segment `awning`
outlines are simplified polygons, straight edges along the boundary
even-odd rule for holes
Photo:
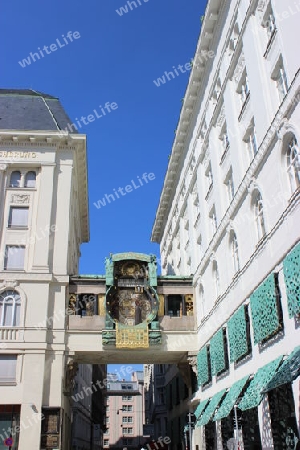
[[[242,411],[247,410],[258,406],[263,398],[262,392],[271,380],[275,374],[282,360],[283,356],[280,356],[275,360],[269,363],[258,370],[251,382],[238,406]]]
[[[223,390],[215,394],[210,401],[202,416],[197,423],[198,426],[205,425],[210,421],[217,407],[226,393],[226,389],[223,389]]]
[[[218,410],[215,414],[213,419],[214,421],[223,419],[229,415],[233,407],[246,384],[249,378],[249,375],[234,383],[226,395],[221,404]]]
[[[199,420],[200,417],[202,413],[206,407],[209,402],[209,399],[207,399],[203,401],[199,403],[199,404],[196,409],[194,413],[197,420]]]
[[[267,385],[263,391],[266,392],[276,388],[284,384],[289,383],[296,379],[300,374],[300,345],[294,349],[294,350],[289,356],[283,363],[278,370],[271,380]]]

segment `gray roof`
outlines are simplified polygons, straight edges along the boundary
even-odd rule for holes
[[[5,130],[30,130],[55,131],[65,129],[68,125],[73,123],[67,115],[58,98],[30,89],[0,89],[0,129]],[[71,131],[68,127],[70,133]]]

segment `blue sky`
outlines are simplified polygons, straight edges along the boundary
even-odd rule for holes
[[[89,243],[81,246],[80,274],[104,274],[104,258],[111,253],[131,251],[159,254],[159,246],[149,241],[165,173],[183,98],[190,72],[182,73],[177,69],[178,65],[185,65],[193,57],[200,29],[200,18],[204,11],[207,0],[139,0],[141,5],[120,16],[115,10],[127,4],[124,0],[57,1],[43,2],[36,0],[17,0],[13,2],[5,0],[1,4],[0,35],[2,46],[2,60],[0,76],[0,87],[5,88],[30,88],[59,97],[71,120],[92,114],[95,109],[99,113],[106,102],[116,102],[118,108],[82,127],[82,132],[87,134],[88,150],[89,204],[91,238]],[[44,52],[44,57],[22,68],[18,62],[47,45],[49,55]],[[173,70],[174,65],[179,75],[159,87],[152,82],[166,72]],[[98,208],[93,204],[117,190],[122,187],[124,195]],[[76,32],[81,36],[71,42],[66,36],[69,31]],[[144,173],[153,174],[147,184],[141,179]],[[124,188],[130,184],[140,188],[133,187],[126,192]],[[57,48],[51,52],[50,45],[56,43]]]

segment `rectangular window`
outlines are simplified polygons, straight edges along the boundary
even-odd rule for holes
[[[281,101],[284,99],[288,91],[288,86],[286,74],[282,66],[278,71],[278,73],[276,77],[276,82],[279,95]]]
[[[249,149],[252,156],[255,156],[257,152],[258,148],[257,143],[255,130],[253,130],[250,135],[249,138]]]
[[[109,439],[104,439],[104,446],[109,446]]]
[[[8,226],[10,228],[17,227],[22,228],[26,228],[28,225],[28,216],[29,208],[27,207],[10,207],[10,211],[9,215]]]
[[[4,270],[24,270],[25,250],[25,246],[18,246],[8,245],[6,246],[5,255],[4,266]]]
[[[123,409],[123,411],[132,412],[133,410],[133,406],[131,405],[123,405],[122,411]]]
[[[125,427],[123,427],[123,434],[133,434],[133,428]]]
[[[133,386],[128,384],[122,384],[121,387],[122,391],[124,389],[125,391],[125,389],[129,390],[133,389]]]
[[[125,401],[132,401],[133,400],[133,396],[122,396],[122,400]]]
[[[122,421],[124,423],[133,423],[133,417],[131,416],[123,416]]]
[[[0,383],[15,383],[16,381],[16,371],[17,359],[17,355],[0,355]]]

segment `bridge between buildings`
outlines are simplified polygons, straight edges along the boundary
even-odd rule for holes
[[[70,277],[69,302],[66,335],[66,347],[68,356],[78,363],[106,364],[123,363],[158,363],[175,364],[188,361],[189,355],[194,355],[198,348],[196,327],[192,277],[172,276],[157,276],[156,256],[136,253],[120,253],[106,258],[106,275],[83,275]]]

